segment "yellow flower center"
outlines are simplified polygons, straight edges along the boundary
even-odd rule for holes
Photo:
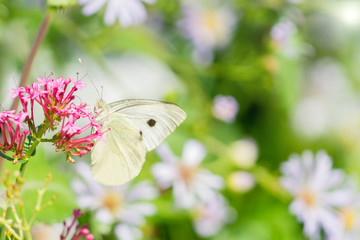
[[[349,209],[343,209],[339,212],[341,213],[343,217],[344,223],[346,229],[352,229],[354,227],[356,219],[356,214],[353,210]]]
[[[102,200],[102,205],[108,209],[111,213],[116,213],[118,209],[122,206],[123,202],[123,198],[122,198],[121,194],[112,191],[108,191],[103,197]]]
[[[219,27],[219,23],[217,15],[215,11],[208,11],[204,13],[203,19],[205,26],[206,26],[211,30],[214,32],[217,32],[217,30]]]
[[[184,166],[180,166],[179,170],[182,178],[188,186],[191,182],[192,182],[198,170],[196,167]]]
[[[309,190],[304,190],[300,195],[299,197],[303,199],[308,206],[310,206],[310,207],[315,205],[316,203],[316,197],[314,193]]]

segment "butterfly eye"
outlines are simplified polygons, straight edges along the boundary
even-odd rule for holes
[[[99,101],[95,104],[94,109],[95,114],[98,114],[102,112],[104,107],[104,102],[100,100],[101,101]]]

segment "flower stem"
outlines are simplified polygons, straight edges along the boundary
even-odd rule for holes
[[[40,125],[40,128],[36,134],[35,139],[33,143],[29,149],[24,157],[24,160],[28,161],[34,151],[39,143],[42,141],[42,137],[46,131],[49,127],[50,125],[50,121],[48,119],[44,119],[46,120]]]
[[[31,67],[37,52],[42,42],[49,27],[51,20],[52,14],[52,10],[48,9],[44,17],[37,34],[25,64],[22,72],[20,80],[19,87],[23,87],[25,86],[28,79]],[[19,98],[15,98],[12,104],[11,109],[17,109],[17,107],[19,103]]]
[[[9,220],[2,218],[0,218],[0,224],[4,229],[4,230],[6,229],[12,234],[15,239],[21,240],[21,238],[15,231],[11,226]],[[5,232],[4,234],[4,240],[5,238]]]
[[[32,240],[32,236],[30,231],[28,230],[29,231],[25,231],[26,239],[27,240]]]
[[[21,177],[23,177],[25,171],[28,161],[25,161],[25,162],[21,164],[19,171],[20,171]]]
[[[32,226],[35,220],[37,215],[42,209],[43,208],[42,203],[43,197],[48,187],[49,183],[51,179],[51,175],[49,174],[46,179],[46,181],[44,187],[40,189],[38,189],[38,195],[36,204],[34,213],[28,225],[31,226]]]
[[[261,187],[269,193],[270,193],[279,199],[285,202],[290,202],[291,198],[290,194],[281,186],[278,178],[274,176],[266,169],[260,166],[254,166],[250,171],[255,177]]]
[[[37,52],[46,34],[50,24],[51,20],[53,14],[51,9],[48,9],[46,12],[38,31],[34,41],[27,59],[23,69],[22,72],[20,80],[19,87],[23,87],[25,86],[28,79],[31,67]],[[19,102],[19,98],[15,98],[13,101],[11,108],[12,110],[16,110],[18,106]],[[0,173],[2,172],[2,168],[4,161],[4,159],[0,157]],[[26,163],[23,163],[21,167],[25,170]]]
[[[25,162],[22,163],[19,170],[22,178],[24,176],[25,170],[28,163],[29,159],[39,143],[41,142],[41,139],[45,132],[49,127],[50,126],[50,122],[48,119],[44,119],[46,120],[40,125],[40,128],[36,135],[35,139],[33,143],[28,151],[24,157]]]
[[[9,215],[11,211],[10,208],[7,208],[6,213],[5,211],[5,216],[4,218],[0,218],[0,224],[1,228],[0,229],[0,240],[6,240],[6,236],[5,231],[7,228],[7,227],[4,222],[8,221],[6,220],[6,216],[10,216]]]

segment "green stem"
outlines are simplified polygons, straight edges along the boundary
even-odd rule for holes
[[[199,136],[201,135],[197,136],[204,142],[206,146],[208,146],[209,151],[218,156],[222,156],[227,152],[228,148],[228,146],[216,138],[208,135],[206,136]]]
[[[20,80],[19,87],[25,86],[29,76],[30,70],[37,52],[40,46],[43,41],[50,24],[52,15],[51,9],[46,12],[37,34],[25,64],[22,73]],[[41,135],[37,133],[37,138],[32,146],[29,150],[26,155],[26,161],[20,165],[20,170],[21,176],[23,176],[28,162],[28,160],[32,153],[36,148],[40,141],[38,137],[43,135],[48,127],[49,123],[43,126]],[[5,226],[3,225],[0,230],[0,240],[6,240],[5,231]],[[15,98],[12,104],[11,108],[16,110],[19,103],[19,99]],[[2,170],[4,159],[0,157],[0,174]],[[27,239],[30,240],[32,239],[31,235],[29,231],[27,231],[26,234]],[[9,215],[7,211],[5,217]]]
[[[4,230],[5,230],[5,227],[16,239],[21,240],[21,238],[14,230],[11,226],[9,220],[2,218],[0,218],[0,223],[3,227]],[[5,239],[5,233],[3,233],[2,237],[3,236],[4,238],[2,239]],[[3,232],[5,232],[3,231],[1,231]]]
[[[45,132],[49,127],[50,126],[50,122],[48,119],[44,119],[46,120],[40,125],[40,128],[35,137],[35,139],[33,143],[28,151],[24,157],[23,160],[25,160],[25,162],[21,164],[20,168],[19,170],[22,177],[24,176],[24,173],[29,160],[36,148],[38,144],[42,141],[41,139]]]
[[[5,229],[6,231],[6,227],[3,222],[1,225],[1,220],[0,218],[0,226],[1,226],[0,231],[0,240],[6,240]],[[5,214],[5,219],[6,218],[7,215],[8,217],[11,213],[11,209],[9,208],[8,207]],[[6,220],[4,219],[4,220],[5,222]]]
[[[48,9],[43,19],[36,36],[34,41],[27,59],[23,68],[20,80],[19,87],[23,87],[25,86],[29,76],[31,67],[33,63],[35,57],[41,44],[42,43],[50,25],[52,17],[53,14],[51,9]],[[15,98],[10,109],[15,110],[17,109],[19,102],[19,98]],[[0,156],[0,174],[2,171],[3,164],[4,162],[4,158],[3,160]],[[1,229],[0,236],[1,236],[2,231]],[[1,138],[1,133],[0,136]]]
[[[38,195],[36,204],[34,213],[30,221],[29,222],[29,226],[32,226],[35,220],[37,215],[42,209],[42,203],[43,197],[48,187],[51,178],[51,174],[50,176],[49,174],[46,180],[46,182],[44,186],[44,187],[38,190]]]
[[[26,238],[26,240],[32,240],[32,237],[30,229],[31,225],[29,225],[26,221],[26,219],[24,223],[23,222],[24,227],[24,231]]]
[[[36,148],[38,144],[42,141],[42,137],[46,131],[49,127],[50,125],[50,121],[48,119],[44,119],[46,120],[40,125],[40,128],[37,133],[35,137],[35,139],[33,143],[28,151],[25,156],[24,159],[27,160],[32,156],[32,154]]]
[[[50,122],[48,119],[44,119],[46,120],[40,125],[40,128],[35,137],[35,139],[33,143],[30,148],[26,154],[24,158],[25,162],[21,164],[20,168],[19,172],[20,170],[21,177],[23,177],[25,172],[26,167],[28,163],[29,159],[32,155],[32,154],[35,150],[37,146],[41,141],[41,139],[44,134],[49,127],[50,126]],[[25,226],[24,232],[27,240],[32,240],[32,238],[30,230],[30,225],[26,223],[26,219],[24,218],[23,218]],[[3,234],[4,229],[1,229],[1,234]],[[4,236],[3,239],[5,239],[5,234],[2,236]]]
[[[281,185],[278,178],[272,175],[268,170],[263,167],[259,166],[254,166],[250,171],[255,177],[261,187],[276,197],[285,202],[287,202],[291,200],[291,196]]]
[[[27,240],[32,240],[32,236],[30,231],[25,231],[25,235]]]
[[[22,178],[24,176],[24,174],[28,161],[25,161],[25,162],[21,164],[21,165],[19,170]]]

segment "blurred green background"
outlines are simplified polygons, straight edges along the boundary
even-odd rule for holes
[[[182,25],[185,1],[158,0],[153,4],[146,4],[148,16],[144,23],[126,28],[117,23],[107,26],[103,22],[104,8],[92,16],[84,16],[80,5],[60,7],[51,7],[52,17],[48,32],[35,58],[28,83],[35,81],[37,76],[44,76],[54,71],[55,76],[74,77],[78,71],[88,87],[79,93],[80,100],[93,105],[99,97],[91,80],[102,93],[104,99],[108,102],[126,98],[148,98],[175,102],[184,109],[188,116],[186,120],[166,141],[179,157],[186,140],[193,138],[204,144],[208,152],[202,166],[227,180],[232,172],[242,169],[229,158],[228,150],[236,140],[251,139],[256,143],[258,152],[256,164],[246,170],[254,176],[257,182],[254,188],[243,193],[234,192],[228,185],[222,192],[236,213],[236,219],[222,228],[212,239],[241,239],[252,240],[305,239],[302,234],[302,227],[288,211],[290,199],[277,182],[280,163],[288,159],[291,153],[299,153],[306,149],[316,150],[324,149],[333,157],[335,166],[344,169],[351,175],[360,172],[359,96],[360,80],[360,31],[360,1],[315,0],[292,1],[278,0],[228,0],[220,3],[228,6],[234,19],[233,26],[221,25],[229,31],[219,32],[226,40],[222,43],[207,47],[205,57],[196,55],[197,46]],[[9,90],[16,86],[38,29],[48,7],[47,3],[40,1],[0,0],[0,63],[1,105],[3,109],[9,109],[11,102]],[[29,164],[24,177],[29,183],[24,194],[30,209],[34,202],[34,189],[42,185],[47,173],[52,173],[53,177],[47,197],[56,192],[59,196],[52,206],[41,213],[38,220],[48,223],[60,222],[71,215],[73,208],[77,207],[76,198],[70,187],[70,182],[76,175],[72,164],[66,162],[64,155],[55,152],[51,145],[43,144]],[[182,211],[171,215],[172,196],[168,192],[153,201],[159,213],[149,218],[143,229],[144,239],[201,239],[191,226],[191,214]],[[214,97],[218,95],[232,95],[240,107],[233,122],[222,121],[213,116]],[[161,159],[153,151],[147,154],[147,160],[136,182],[145,179],[154,180],[150,168]],[[1,169],[18,169],[19,166],[6,162]],[[90,162],[88,155],[76,160]],[[96,227],[92,227],[96,235]]]

